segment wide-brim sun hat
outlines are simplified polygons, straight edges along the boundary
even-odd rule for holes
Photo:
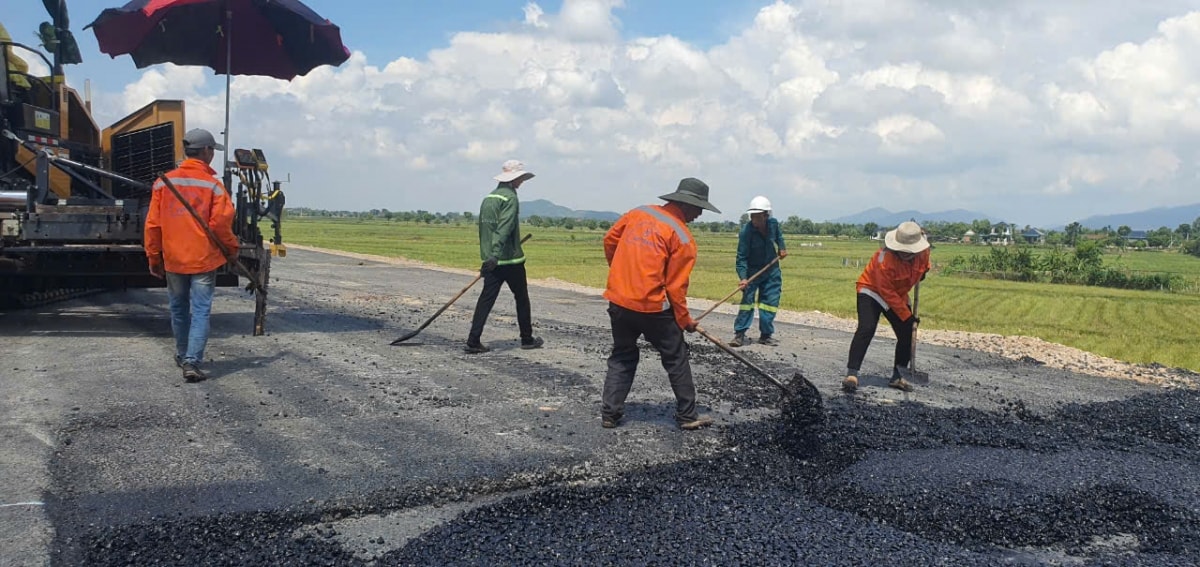
[[[918,253],[928,249],[930,245],[921,228],[916,222],[907,221],[900,224],[897,228],[887,232],[884,239],[886,248],[899,252]]]
[[[694,178],[685,178],[680,181],[676,192],[660,196],[660,199],[688,204],[718,213],[722,212],[708,201],[709,187],[705,183],[698,179]]]
[[[502,164],[502,169],[501,173],[493,177],[494,180],[501,182],[510,182],[519,178],[524,177],[532,178],[536,175],[531,172],[525,170],[525,164],[518,160],[508,160]]]

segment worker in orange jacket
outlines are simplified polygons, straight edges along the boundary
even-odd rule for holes
[[[623,416],[625,400],[631,388],[639,360],[638,337],[642,336],[657,349],[677,401],[675,419],[680,429],[693,430],[712,424],[712,419],[698,414],[695,405],[696,396],[687,347],[682,331],[694,332],[698,323],[691,318],[686,301],[690,277],[697,255],[696,242],[685,224],[699,217],[704,209],[720,213],[708,200],[709,186],[696,178],[684,178],[674,193],[661,196],[667,203],[661,206],[646,205],[629,211],[613,225],[604,237],[605,254],[610,268],[604,297],[610,302],[608,307],[614,343],[608,364],[602,395],[602,427],[615,428]]]
[[[171,325],[176,345],[175,363],[182,369],[185,382],[198,382],[208,377],[200,368],[209,332],[209,321],[217,269],[237,258],[238,241],[232,230],[235,211],[225,188],[210,165],[217,151],[226,150],[207,130],[195,129],[185,133],[183,140],[186,159],[174,170],[166,174],[175,188],[200,216],[197,220],[160,178],[153,185],[152,196],[144,227],[144,245],[151,274],[166,279],[171,317]],[[199,222],[204,222],[216,234],[220,244],[214,243]]]
[[[850,346],[846,377],[843,382],[843,389],[850,394],[859,386],[857,376],[867,350],[875,334],[881,313],[887,318],[897,338],[892,376],[888,386],[904,391],[911,391],[913,387],[907,378],[914,329],[917,319],[911,308],[908,293],[919,281],[923,280],[930,267],[930,245],[918,223],[909,221],[900,224],[897,228],[886,233],[883,247],[873,255],[857,281],[857,306],[858,324]]]

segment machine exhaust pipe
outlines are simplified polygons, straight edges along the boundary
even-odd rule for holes
[[[25,210],[27,206],[28,193],[22,191],[0,191],[0,211],[12,211]]]

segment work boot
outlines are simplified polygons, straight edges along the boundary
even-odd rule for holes
[[[464,348],[464,352],[468,354],[479,354],[489,352],[491,349],[479,343],[471,344],[473,343],[468,342]]]
[[[183,377],[187,383],[195,383],[205,380],[209,377],[200,369],[196,363],[184,361],[181,366],[183,375]]]
[[[749,339],[746,337],[745,332],[736,332],[734,339],[727,344],[732,347],[740,347],[746,345],[750,343]]]
[[[842,388],[844,392],[852,394],[857,390],[858,384],[858,380],[856,374],[848,374],[844,379],[842,383]]]
[[[174,358],[175,364],[178,368],[182,368],[183,364],[183,360],[182,356],[178,355],[175,355]]]
[[[603,416],[602,419],[602,427],[607,429],[616,428],[620,420],[620,417],[612,416]]]
[[[532,337],[527,339],[522,339],[521,342],[520,348],[528,350],[533,349],[537,349],[542,347],[544,343],[543,339],[539,337]]]
[[[894,367],[893,374],[889,383],[889,387],[906,392],[910,392],[914,389],[912,385],[907,379],[911,379],[911,373],[907,368],[899,367]]]
[[[773,338],[772,334],[765,334],[760,336],[758,342],[763,345],[770,346],[778,346],[779,341]]]
[[[688,420],[679,422],[679,428],[683,430],[696,430],[713,424],[714,420],[708,416],[698,416],[690,420]]]

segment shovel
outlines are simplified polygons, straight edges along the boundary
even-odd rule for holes
[[[713,311],[717,307],[723,304],[742,289],[740,285],[722,299],[714,304],[700,315],[693,319],[697,322]],[[780,259],[777,255],[773,260],[761,269],[752,275],[747,279],[747,283],[754,281],[758,277],[774,265],[779,262]]]
[[[427,327],[439,316],[456,301],[462,296],[476,283],[483,277],[483,273],[481,272],[459,292],[438,310],[427,320],[416,329],[392,341],[390,345],[395,346],[414,337]],[[529,240],[533,234],[529,233],[521,241],[522,244]]]
[[[783,420],[791,429],[791,437],[805,453],[818,444],[813,427],[822,423],[824,419],[822,398],[816,387],[799,372],[794,374],[791,382],[793,386],[789,387],[757,365],[753,363],[724,343],[712,336],[708,332],[697,326],[695,330],[719,348],[732,356],[780,388],[784,395],[781,403]]]
[[[914,321],[912,333],[909,369],[912,378],[915,383],[924,384],[928,384],[930,379],[928,372],[918,371],[916,367],[917,333],[918,322]],[[914,286],[914,292],[912,312],[914,318],[917,317],[919,302],[919,295],[920,281]]]
[[[742,355],[734,350],[723,342],[711,335],[701,327],[697,326],[695,331],[707,339],[719,348],[732,356],[780,388],[786,397],[792,398],[796,398],[796,393],[782,382],[757,365],[750,361]]]

